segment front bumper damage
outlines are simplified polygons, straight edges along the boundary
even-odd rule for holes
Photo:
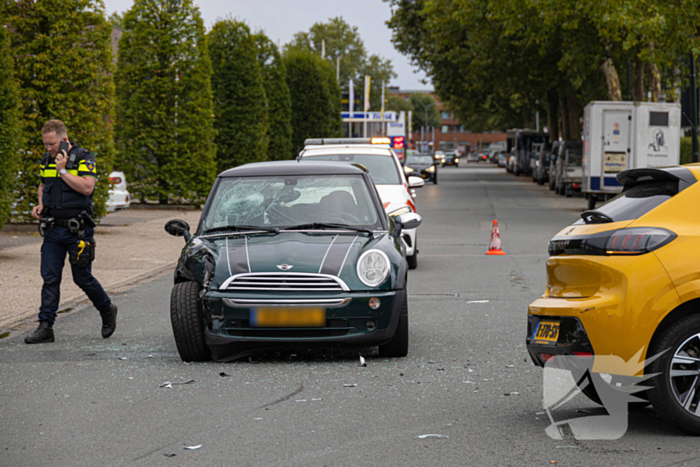
[[[389,341],[396,331],[402,304],[406,293],[404,289],[379,292],[345,292],[320,296],[307,294],[271,294],[264,297],[254,294],[233,294],[229,292],[209,291],[203,296],[202,307],[205,329],[205,341],[215,360],[220,360],[233,352],[258,348],[315,347],[365,347],[383,344]],[[325,307],[326,321],[323,327],[256,327],[251,325],[251,310],[257,306],[272,307]],[[378,298],[382,304],[374,311],[369,305],[370,298]]]

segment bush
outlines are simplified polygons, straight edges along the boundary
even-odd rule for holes
[[[131,192],[142,200],[157,199],[162,205],[170,202],[201,203],[206,199],[215,176],[215,155],[211,82],[212,69],[206,45],[204,24],[198,8],[189,0],[173,0],[166,2],[155,0],[138,0],[123,16],[124,31],[119,44],[118,64],[115,78],[117,89],[117,109],[116,136],[121,168],[126,172]]]
[[[335,81],[331,65],[320,57],[306,50],[298,50],[289,49],[283,56],[284,65],[287,71],[287,83],[289,87],[292,104],[292,141],[294,153],[303,148],[305,139],[309,138],[330,137],[340,136],[341,128],[340,105],[340,93],[337,83],[333,86],[330,81]]]
[[[263,33],[257,33],[254,37],[257,47],[257,56],[262,75],[268,106],[269,130],[269,141],[267,153],[269,160],[287,160],[293,157],[292,148],[292,131],[291,120],[292,112],[289,88],[285,79],[286,71],[279,52],[276,45]]]
[[[267,103],[263,81],[257,59],[257,49],[247,25],[231,19],[217,21],[207,37],[213,67],[212,86],[214,100],[217,153],[217,163],[220,171],[247,163],[267,160],[267,141],[268,122]]]
[[[18,126],[19,108],[18,92],[13,71],[14,66],[9,47],[9,35],[5,27],[0,29],[0,147],[4,148],[3,154],[0,158],[0,228],[9,219],[15,197],[15,192],[20,165],[19,138],[19,130]],[[0,24],[4,24],[4,19],[0,14]]]
[[[70,140],[90,150],[95,156],[98,174],[98,181],[94,196],[94,213],[98,218],[105,213],[105,204],[109,191],[108,177],[112,167],[114,154],[113,133],[114,96],[111,38],[112,27],[105,18],[104,8],[101,0],[46,0],[37,2],[31,1],[9,2],[7,24],[12,33],[10,39],[15,61],[15,75],[19,84],[21,133],[20,138],[21,167],[15,220],[29,220],[31,209],[37,202],[37,189],[39,182],[39,163],[45,151],[41,134],[42,124],[51,119],[60,119],[65,123]]]

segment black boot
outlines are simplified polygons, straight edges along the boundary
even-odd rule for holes
[[[47,321],[41,321],[39,327],[35,330],[33,334],[25,338],[25,344],[34,344],[43,343],[54,342],[54,333],[52,328],[52,324]]]
[[[108,338],[115,332],[116,326],[117,312],[118,310],[116,305],[112,302],[108,311],[104,312],[100,312],[102,319],[102,328],[101,332],[103,338]]]

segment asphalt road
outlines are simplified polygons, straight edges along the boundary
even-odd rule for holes
[[[405,359],[381,359],[374,349],[335,351],[279,351],[228,364],[212,363],[185,365],[177,356],[169,321],[170,275],[114,297],[120,309],[118,330],[110,340],[101,339],[99,314],[92,308],[61,317],[56,326],[57,343],[37,346],[24,346],[21,335],[0,340],[0,466],[164,465],[365,466],[470,466],[607,465],[691,466],[700,464],[696,439],[682,435],[659,420],[651,409],[630,413],[628,432],[616,441],[553,440],[544,432],[550,421],[542,411],[543,371],[531,364],[524,346],[527,305],[544,290],[548,238],[574,220],[586,204],[582,199],[563,199],[525,179],[508,175],[501,169],[472,166],[440,169],[440,184],[419,189],[418,207],[425,220],[419,231],[419,267],[409,275],[410,352]],[[606,413],[580,395],[555,412],[557,419]],[[492,219],[498,219],[506,257],[485,257]],[[161,383],[190,381],[194,383],[160,388]],[[367,367],[357,365],[360,354],[367,359]]]

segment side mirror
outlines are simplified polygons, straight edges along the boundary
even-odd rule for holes
[[[409,176],[408,178],[408,182],[409,188],[419,188],[424,186],[425,184],[424,180],[421,178],[413,176]]]
[[[422,218],[419,214],[415,213],[405,213],[400,215],[396,218],[396,222],[400,224],[403,229],[414,229],[418,227],[422,224]]]
[[[183,236],[186,242],[192,237],[189,231],[190,227],[188,223],[182,220],[175,219],[168,221],[165,225],[165,231],[171,235],[176,236]]]

